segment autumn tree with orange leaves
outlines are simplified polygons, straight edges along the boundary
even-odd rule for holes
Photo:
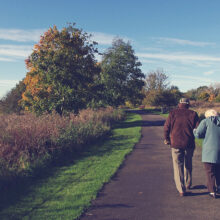
[[[100,88],[98,84],[100,73],[100,68],[95,59],[95,53],[98,53],[95,42],[91,42],[88,34],[80,29],[75,28],[75,23],[59,31],[56,26],[51,28],[41,36],[39,43],[35,45],[32,53],[26,60],[26,66],[28,71],[24,80],[26,87],[26,89],[22,96],[21,102],[26,110],[34,112],[38,114],[55,111],[61,114],[65,111],[74,111],[76,114],[80,109],[85,108],[90,101],[96,99],[97,90]]]

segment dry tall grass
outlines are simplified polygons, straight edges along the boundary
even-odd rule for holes
[[[0,175],[8,175],[12,172],[17,174],[34,166],[40,161],[50,158],[55,153],[69,149],[69,151],[79,150],[79,146],[82,146],[89,142],[96,140],[106,134],[110,130],[110,126],[113,121],[120,120],[123,116],[122,112],[109,107],[104,109],[105,108],[95,111],[89,109],[81,111],[78,115],[71,114],[67,116],[63,117],[55,113],[51,114],[46,114],[39,117],[29,113],[25,113],[24,115],[0,115]]]
[[[195,110],[198,114],[199,116],[203,116],[206,110],[211,109],[215,109],[219,114],[220,112],[220,103],[209,102],[199,101],[192,101],[190,102],[191,106],[191,109]]]

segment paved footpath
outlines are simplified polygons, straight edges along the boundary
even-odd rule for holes
[[[194,189],[190,190],[191,193],[185,197],[180,197],[174,185],[171,155],[170,148],[163,144],[163,130],[164,118],[157,115],[142,114],[143,123],[142,132],[142,137],[139,143],[135,146],[134,150],[126,159],[123,165],[109,183],[104,186],[97,199],[93,201],[91,207],[79,220],[170,220],[220,220],[220,199],[213,199],[209,196],[205,187],[206,181],[205,173],[201,161],[201,150],[198,146],[195,151],[193,163],[193,183]]]

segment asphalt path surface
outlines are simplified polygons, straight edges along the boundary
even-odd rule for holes
[[[214,199],[208,196],[208,192],[206,186],[206,178],[204,168],[201,159],[201,148],[197,147],[194,154],[193,161],[193,189],[190,190],[188,195],[184,197],[180,197],[176,189],[173,178],[173,173],[171,153],[170,148],[163,144],[163,130],[164,118],[158,115],[146,114],[142,114],[142,136],[140,140],[136,145],[132,153],[128,155],[122,166],[108,184],[103,187],[96,200],[92,201],[92,205],[79,220],[156,220],[160,219],[165,220],[220,220],[220,198]]]

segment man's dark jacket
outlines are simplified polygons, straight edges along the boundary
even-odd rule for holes
[[[199,124],[199,119],[198,114],[194,111],[188,109],[188,104],[179,104],[178,107],[170,112],[168,117],[164,125],[164,136],[166,141],[170,142],[172,148],[184,149],[187,148],[195,148],[195,140],[193,132],[193,129],[197,127]]]

